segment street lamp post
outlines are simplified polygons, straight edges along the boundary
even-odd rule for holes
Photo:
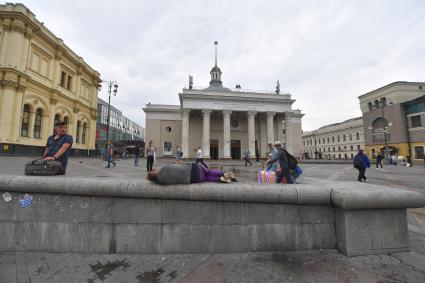
[[[113,95],[116,96],[118,88],[118,85],[116,81],[105,81],[108,87],[108,103],[107,122],[106,137],[105,150],[106,152],[109,140],[109,136],[110,120],[110,111],[111,103],[110,105],[111,96],[111,92],[113,92]],[[100,92],[101,87],[102,87],[100,83],[98,86]],[[113,91],[112,89],[113,86]]]
[[[385,118],[384,111],[384,107],[386,106],[385,101],[384,99],[381,99],[378,104],[381,111],[381,116],[383,123],[384,142],[385,145],[384,150],[384,159],[386,164],[389,164],[388,149],[388,144],[387,131],[390,124]],[[392,106],[392,102],[390,101],[387,103],[391,106]]]

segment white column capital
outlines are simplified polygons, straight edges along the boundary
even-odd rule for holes
[[[254,118],[257,113],[257,111],[249,111],[247,112],[248,114],[249,119],[250,118]]]
[[[183,117],[183,115],[188,115],[190,113],[191,109],[183,108],[185,109],[181,109],[181,113]]]
[[[203,109],[202,112],[204,117],[209,117],[212,111],[213,110],[207,109]]]
[[[226,117],[227,115],[227,117],[231,115],[232,111],[230,110],[223,110],[222,112],[224,117],[225,116]]]
[[[267,112],[267,118],[270,118],[268,119],[275,117],[273,116],[277,113],[275,112]]]

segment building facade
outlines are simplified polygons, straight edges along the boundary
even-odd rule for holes
[[[116,145],[123,147],[130,145],[137,145],[142,146],[144,139],[144,128],[138,124],[123,116],[121,111],[110,105],[110,116],[109,135],[109,139]],[[98,116],[97,121],[96,144],[97,149],[101,149],[105,147],[105,145],[107,138],[107,127],[108,107],[108,103],[102,100],[103,99],[98,99]]]
[[[75,53],[36,19],[34,14],[24,5],[8,3],[0,6],[0,153],[28,153],[40,154],[45,146],[48,136],[52,134],[55,120],[66,120],[68,127],[68,133],[74,137],[73,149],[88,151],[95,150],[97,106],[97,87],[100,81],[100,74],[91,67],[79,56]]]
[[[388,157],[395,154],[399,159],[411,156],[414,158],[421,155],[419,150],[417,155],[413,154],[419,147],[423,147],[424,139],[422,122],[424,109],[423,109],[421,97],[425,95],[425,82],[401,82],[395,82],[359,96],[360,106],[363,115],[365,139],[365,148],[367,153],[374,159],[378,153]],[[385,154],[385,148],[387,148],[387,154]]]
[[[304,132],[302,135],[302,140],[303,152],[302,157],[305,159],[352,159],[359,149],[364,149],[364,134],[362,117],[358,117],[339,123],[327,125],[313,131]]]
[[[424,153],[425,145],[425,95],[416,99],[403,103],[403,108],[406,116],[407,126],[407,136],[408,148],[410,149],[409,154],[413,159],[422,161],[425,157]]]
[[[235,91],[222,86],[221,77],[222,73],[217,64],[212,68],[210,85],[206,88],[194,88],[190,85],[179,94],[180,105],[160,105],[148,104],[143,109],[146,114],[146,141],[152,141],[157,149],[157,156],[171,156],[175,154],[176,146],[180,146],[185,158],[193,157],[198,147],[202,148],[204,158],[223,159],[241,159],[243,152],[249,150],[253,157],[257,149],[262,157],[266,157],[267,145],[279,139],[286,148],[296,156],[301,155],[301,111],[291,109],[294,101],[289,93],[281,94],[278,88],[276,92],[258,92],[244,91],[238,86]]]

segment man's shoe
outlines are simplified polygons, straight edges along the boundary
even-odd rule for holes
[[[235,174],[232,172],[225,172],[223,175],[224,177],[229,178],[235,178]]]
[[[105,168],[110,168],[110,166],[106,166]]]

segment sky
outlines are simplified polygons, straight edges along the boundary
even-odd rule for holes
[[[214,41],[218,41],[218,65],[221,69],[223,85],[232,89],[239,83],[243,89],[275,91],[276,81],[280,81],[281,92],[289,92],[296,101],[292,109],[300,109],[305,115],[302,120],[303,130],[313,130],[325,125],[361,116],[357,97],[387,84],[397,81],[425,82],[425,0],[419,0],[289,0],[229,1],[225,0],[169,1],[122,0],[118,1],[84,0],[21,0],[36,16],[41,22],[92,67],[101,73],[102,81],[117,81],[119,86],[117,96],[111,98],[111,104],[122,111],[123,115],[144,126],[145,115],[142,109],[147,103],[179,105],[178,93],[188,84],[188,76],[193,75],[194,86],[208,86],[210,79],[210,71],[214,64]],[[108,95],[105,86],[99,94],[99,98],[107,101]]]

